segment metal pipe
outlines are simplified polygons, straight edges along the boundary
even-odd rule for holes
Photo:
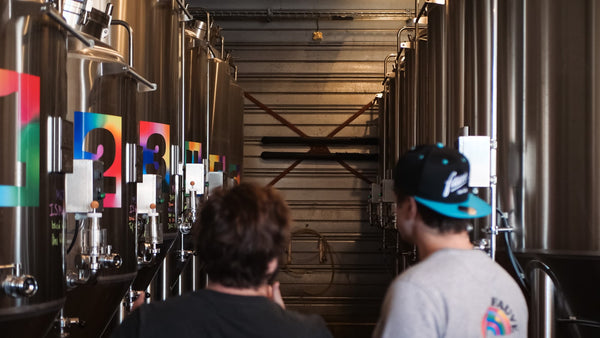
[[[114,19],[111,21],[111,25],[116,25],[121,26],[125,28],[128,34],[129,39],[129,44],[128,48],[129,56],[128,63],[129,67],[133,67],[133,62],[134,58],[133,53],[133,32],[131,27],[126,21]]]
[[[412,121],[410,121],[412,125],[412,138],[411,143],[409,147],[415,146],[417,138],[417,126],[416,119],[418,108],[418,92],[419,60],[419,41],[418,37],[419,33],[418,17],[415,17],[415,31],[414,62],[414,67],[413,90],[413,108]]]
[[[149,91],[155,91],[157,88],[157,84],[151,82],[143,77],[132,69],[133,68],[126,67],[126,72],[130,75],[136,80],[140,82],[142,84],[147,87],[147,90],[141,90],[139,84],[138,85],[138,91],[142,92]]]
[[[416,23],[415,22],[415,26],[406,26],[401,28],[397,33],[397,51],[399,55],[400,49],[400,38],[403,31],[408,30],[415,30],[415,27],[418,24]]]
[[[379,145],[379,138],[375,137],[339,137],[335,138],[321,137],[274,137],[266,136],[261,138],[261,144],[291,144],[314,145]]]
[[[497,165],[496,161],[497,153],[497,108],[498,104],[497,99],[498,90],[497,86],[498,46],[498,0],[492,0],[492,53],[491,92],[491,134],[490,157],[490,192],[492,213],[491,218],[490,254],[492,259],[495,260],[495,254],[498,230],[497,223],[497,214],[495,211],[497,208]]]
[[[225,55],[224,42],[224,38],[225,37],[221,36],[221,58],[224,62],[225,60]]]
[[[362,18],[398,18],[398,20],[405,19],[414,15],[414,11],[408,8],[394,9],[379,9],[369,10],[365,9],[351,10],[352,9],[340,10],[324,9],[318,10],[305,8],[295,9],[245,9],[211,9],[212,15],[216,17],[254,18],[259,19],[268,18],[273,19],[277,18],[288,19],[313,20],[318,18],[320,20],[331,20],[342,19],[351,17],[355,19]],[[192,7],[191,12],[197,15],[205,11],[205,9]]]
[[[326,153],[304,152],[306,153],[298,152],[268,152],[266,151],[261,153],[261,159],[269,160],[270,159],[281,159],[304,160],[314,160],[337,161],[378,161],[378,154],[354,153]]]
[[[207,27],[207,32],[206,37],[209,47],[210,45],[210,32],[211,34],[210,14],[207,10],[205,13],[206,13],[207,23],[206,21]]]
[[[204,174],[204,184],[207,185],[208,183],[208,175],[210,168],[210,101],[210,72],[211,58],[210,53],[207,53],[207,64],[206,87],[206,143],[205,141],[206,156],[204,166],[205,167]],[[207,45],[210,52],[210,37],[211,33],[210,14],[207,10],[206,12],[207,22],[207,33],[206,35]],[[205,191],[208,191],[207,187],[205,187]],[[204,195],[208,197],[208,192]]]
[[[94,41],[85,37],[76,30],[69,25],[63,18],[51,5],[47,4],[40,7],[42,13],[47,15],[79,40],[88,47],[94,47]]]
[[[396,53],[391,53],[387,55],[384,60],[384,78],[387,78],[387,67],[388,61],[390,58],[394,58],[398,56],[397,55]]]
[[[177,3],[180,8],[187,18],[184,21],[192,20],[193,19],[193,15],[188,11],[187,7],[188,6],[181,2],[181,0],[176,0]]]
[[[181,43],[180,51],[181,55],[180,70],[180,127],[181,137],[180,141],[181,149],[180,158],[182,163],[185,163],[185,132],[186,128],[185,123],[185,92],[186,88],[185,83],[185,65],[186,59],[185,32],[186,28],[185,25],[185,21],[181,21],[181,26],[180,45]],[[185,194],[185,188],[184,190],[184,196]]]
[[[541,268],[536,268],[531,273],[531,283],[532,287],[531,298],[531,319],[532,325],[531,329],[534,331],[529,333],[534,337],[555,338],[555,306],[554,301],[555,287],[553,282],[549,275]]]

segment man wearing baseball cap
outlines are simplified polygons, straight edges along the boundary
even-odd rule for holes
[[[400,158],[394,172],[394,188],[397,202],[396,209],[397,228],[402,238],[417,246],[420,262],[407,270],[394,280],[387,293],[373,337],[448,337],[489,337],[494,336],[517,337],[527,337],[528,314],[526,302],[518,285],[505,270],[489,258],[483,251],[473,249],[468,233],[473,219],[489,215],[492,211],[490,205],[469,192],[469,164],[466,158],[456,150],[438,144],[415,147]]]

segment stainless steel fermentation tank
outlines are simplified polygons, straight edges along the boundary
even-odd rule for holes
[[[0,333],[6,337],[33,337],[45,335],[64,302],[65,292],[62,259],[64,174],[70,170],[69,127],[65,121],[66,113],[66,32],[58,22],[63,20],[51,4],[40,1],[17,1],[1,0],[0,5],[0,112],[3,130],[0,134],[0,232],[0,281],[2,285],[0,292]]]
[[[230,80],[228,94],[228,108],[227,113],[229,121],[228,124],[230,147],[228,154],[229,157],[227,169],[228,185],[240,183],[242,179],[243,165],[244,125],[243,117],[244,107],[244,93],[243,89],[237,82],[237,68],[234,67],[234,73]]]
[[[203,21],[191,21],[186,30],[184,75],[186,79],[185,92],[185,107],[184,111],[186,146],[186,182],[190,181],[188,175],[192,174],[190,164],[202,163],[206,165],[206,158],[210,159],[207,167],[209,176],[216,174],[217,178],[208,182],[208,190],[220,185],[229,187],[240,182],[241,178],[243,155],[243,91],[236,81],[236,68],[228,61],[223,61],[224,48],[219,52],[210,41],[206,31],[215,32],[214,25],[208,25]],[[202,273],[200,258],[191,256],[172,291],[180,294],[204,287],[205,277]],[[183,250],[193,251],[192,237],[185,237]],[[196,153],[187,147],[194,144],[202,151]],[[212,41],[216,35],[211,34]],[[222,38],[219,43],[224,44]],[[209,30],[208,26],[214,27]]]
[[[427,30],[418,28],[413,62],[407,50],[399,54],[398,79],[414,70],[412,88],[399,85],[400,108],[399,112],[401,148],[424,142],[441,141],[454,146],[463,126],[468,126],[470,135],[496,136],[490,146],[497,145],[497,207],[508,216],[508,225],[516,230],[509,237],[525,277],[531,301],[530,337],[597,337],[600,316],[595,305],[600,301],[596,288],[600,278],[600,216],[598,205],[600,190],[597,166],[599,159],[600,139],[597,134],[600,109],[597,101],[599,84],[600,8],[595,1],[464,0],[447,2],[443,5],[428,3],[424,12],[428,16]],[[497,257],[509,271],[513,270],[506,257],[506,248],[501,246]],[[431,37],[441,23],[440,39]],[[405,97],[417,90],[412,103]],[[444,18],[435,15],[441,7]],[[414,109],[401,109],[411,103]],[[495,40],[497,55],[494,63]],[[445,109],[443,116],[435,115]],[[493,101],[497,92],[497,106]],[[412,138],[412,129],[418,134]]]
[[[516,1],[499,2],[499,70],[498,157],[499,207],[509,215],[509,223],[518,230],[512,237],[517,255],[529,280],[533,302],[531,311],[532,334],[541,337],[598,337],[600,314],[596,305],[600,302],[597,286],[600,281],[600,215],[599,211],[600,192],[598,164],[600,160],[600,137],[598,137],[600,67],[600,7],[596,1]],[[563,27],[562,22],[569,22],[568,27]]]
[[[207,35],[208,29],[208,17],[206,21],[194,20],[187,22],[185,26],[184,47],[184,106],[185,164],[185,188],[193,188],[194,192],[186,190],[185,202],[186,207],[190,205],[193,197],[196,209],[199,210],[201,201],[199,192],[204,190],[205,156],[205,147],[207,139],[207,103],[209,83],[208,74],[208,61],[212,54]],[[180,295],[200,289],[204,286],[205,278],[202,278],[202,268],[200,260],[194,254],[194,245],[192,236],[184,236],[182,246],[178,249],[185,254],[172,258],[176,263],[184,265],[179,276],[175,276],[171,293]],[[192,215],[190,210],[186,214],[191,217],[196,217],[197,213]],[[195,186],[190,186],[193,181]]]
[[[127,22],[131,28],[134,42],[133,64],[140,75],[156,83],[158,89],[151,93],[137,94],[137,114],[139,118],[139,143],[143,148],[143,174],[152,174],[161,176],[160,192],[157,198],[157,210],[164,234],[163,242],[160,246],[160,252],[150,264],[141,268],[133,284],[134,290],[144,290],[148,287],[160,268],[162,278],[156,278],[151,291],[152,297],[158,300],[167,298],[170,294],[167,277],[173,273],[169,272],[173,267],[163,258],[168,255],[172,247],[177,247],[178,233],[176,218],[181,209],[182,201],[179,197],[182,176],[178,165],[181,161],[182,147],[182,118],[180,112],[180,26],[177,1],[171,0],[159,0],[125,1],[113,1],[113,18]],[[126,31],[121,28],[113,28],[110,39],[111,45],[124,55],[129,55],[129,37]],[[138,210],[149,207],[138,205]]]
[[[111,7],[107,1],[88,1],[89,8],[80,7],[83,3],[76,1],[64,1],[64,15],[70,25],[95,42],[94,47],[88,47],[70,37],[67,66],[68,82],[68,109],[67,120],[73,123],[74,159],[78,161],[101,161],[103,166],[98,174],[103,178],[103,195],[95,196],[101,206],[97,210],[101,217],[99,226],[106,232],[101,245],[103,263],[96,269],[90,264],[82,264],[85,248],[94,244],[85,243],[87,233],[91,233],[92,220],[85,215],[92,210],[78,209],[74,211],[70,199],[75,199],[78,203],[88,195],[76,188],[67,187],[67,201],[68,223],[65,240],[67,284],[67,299],[60,323],[66,326],[61,329],[76,337],[100,336],[115,313],[137,273],[138,255],[136,235],[144,228],[137,229],[136,200],[136,186],[142,179],[139,149],[139,119],[136,109],[136,93],[152,90],[152,84],[138,75],[124,57],[106,43],[111,21]],[[83,176],[77,165],[72,177]],[[88,206],[91,201],[81,201]]]

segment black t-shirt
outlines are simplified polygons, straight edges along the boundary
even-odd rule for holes
[[[183,296],[142,306],[131,314],[113,334],[112,338],[129,337],[176,337],[180,338],[189,337],[223,338],[244,337],[268,338],[293,337],[328,338],[332,337],[321,317],[317,315],[305,315],[285,310],[267,298],[258,296],[241,296],[226,294],[209,290],[203,290]]]

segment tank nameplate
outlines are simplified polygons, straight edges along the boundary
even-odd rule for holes
[[[14,107],[17,111],[16,118],[4,116],[11,111],[2,109],[2,123],[9,123],[14,120],[17,136],[15,137],[2,138],[2,149],[14,149],[18,154],[0,154],[5,162],[7,157],[12,158],[16,155],[16,163],[8,165],[13,165],[14,174],[13,178],[0,175],[0,207],[39,207],[40,143],[40,78],[29,74],[19,73],[10,70],[0,69],[0,106],[5,107]],[[12,99],[14,104],[10,103]]]
[[[106,208],[121,208],[122,194],[121,186],[122,182],[122,118],[119,116],[76,111],[74,114],[74,159],[88,159],[102,161],[104,164],[104,191],[105,195],[103,205]]]
[[[198,142],[186,141],[185,144],[185,163],[202,163],[202,159],[201,155],[202,151],[202,144]]]
[[[212,155],[212,153],[209,157],[210,161],[210,171],[213,172],[223,172],[226,167],[226,156],[222,155]]]
[[[241,169],[239,164],[229,164],[229,176],[232,177],[239,185],[241,182]]]
[[[144,121],[140,121],[140,145],[143,149],[143,174],[153,174],[160,175],[168,184],[170,180],[170,125],[166,124]]]

